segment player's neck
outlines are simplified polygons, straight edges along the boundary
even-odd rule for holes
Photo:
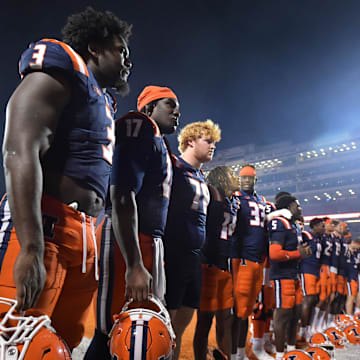
[[[249,195],[254,195],[255,194],[255,190],[254,189],[250,189],[246,190],[242,189],[240,190],[242,191]]]
[[[190,153],[185,151],[180,157],[189,164],[193,167],[199,170],[201,169],[202,165],[202,163],[197,160],[197,158]]]

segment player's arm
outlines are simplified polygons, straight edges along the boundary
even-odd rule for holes
[[[120,185],[111,185],[110,190],[112,205],[112,223],[114,234],[126,264],[126,288],[125,297],[128,298],[132,297],[135,301],[142,301],[147,299],[149,291],[151,276],[145,268],[143,264],[139,243],[138,232],[138,221],[137,208],[135,196],[135,192],[127,189],[123,189]]]
[[[120,248],[126,264],[126,288],[125,297],[128,298],[132,297],[135,301],[142,301],[147,299],[150,287],[151,274],[144,268],[139,242],[138,214],[137,209],[136,194],[141,190],[144,177],[147,171],[152,171],[149,167],[149,154],[151,154],[153,143],[154,130],[149,121],[141,116],[133,115],[129,114],[118,120],[116,128],[116,143],[114,152],[113,165],[111,180],[110,193],[112,205],[112,221],[115,238]]]
[[[70,97],[70,89],[66,81],[58,75],[51,75],[41,72],[35,72],[27,75],[22,81],[11,97],[6,110],[6,124],[3,148],[3,157],[6,185],[11,214],[19,241],[21,246],[21,250],[14,266],[14,280],[17,291],[18,311],[25,310],[34,306],[39,297],[45,282],[46,272],[43,262],[44,248],[41,208],[41,201],[43,186],[43,175],[41,163],[41,159],[48,149],[54,136],[58,119]]]
[[[309,246],[305,247],[301,245],[295,250],[290,251],[283,248],[283,244],[286,236],[284,224],[278,219],[272,219],[269,224],[270,240],[269,255],[271,260],[281,262],[307,257]]]

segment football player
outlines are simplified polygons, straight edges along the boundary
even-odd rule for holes
[[[263,280],[263,264],[267,251],[267,243],[265,235],[265,199],[256,193],[255,189],[256,177],[256,172],[255,167],[249,164],[242,167],[239,174],[240,180],[240,191],[234,192],[240,202],[240,209],[238,213],[235,236],[232,264],[233,278],[234,296],[236,315],[233,325],[232,358],[244,359],[245,355],[245,346],[248,329],[248,317],[252,312],[254,306],[258,295],[261,289]]]
[[[89,7],[83,12],[70,16],[62,31],[63,41],[45,38],[30,45],[22,55],[19,68],[22,80],[9,100],[3,149],[7,194],[1,204],[0,214],[2,222],[1,231],[4,252],[0,262],[0,296],[17,299],[17,310],[45,314],[51,317],[53,325],[72,349],[80,343],[85,327],[85,322],[98,281],[98,268],[97,245],[95,237],[95,221],[104,205],[111,168],[114,134],[113,116],[116,104],[105,88],[116,88],[121,94],[128,91],[127,79],[132,65],[129,58],[128,41],[132,27],[109,12],[98,12]]]
[[[327,315],[330,309],[329,306],[330,302],[331,288],[331,283],[330,272],[332,251],[333,249],[332,233],[334,229],[332,221],[330,218],[323,218],[324,223],[325,231],[321,239],[321,243],[322,249],[320,260],[320,280],[319,301],[316,306],[314,311],[313,322],[312,320],[313,327],[312,332],[320,332],[326,328],[327,319]]]
[[[313,253],[308,258],[304,259],[300,262],[300,274],[303,296],[301,322],[301,327],[306,329],[305,334],[305,340],[308,341],[313,331],[316,332],[313,328],[315,327],[311,323],[312,314],[314,314],[314,319],[317,319],[319,308],[315,306],[318,300],[318,296],[320,292],[320,260],[322,252],[322,237],[325,231],[325,227],[323,219],[317,218],[316,217],[310,220],[310,232],[306,231],[302,231],[303,242],[309,244]]]
[[[340,221],[333,219],[332,221],[333,225],[332,240],[333,244],[331,256],[330,277],[331,286],[330,305],[330,311],[328,317],[328,326],[336,326],[334,319],[337,312],[339,306],[340,294],[338,294],[338,276],[340,259],[342,247],[342,230]]]
[[[275,298],[275,308],[273,316],[273,322],[275,337],[276,355],[276,359],[280,360],[284,355],[285,340],[288,343],[287,352],[295,349],[298,319],[300,318],[302,297],[300,280],[298,276],[299,268],[299,260],[308,257],[311,253],[310,245],[302,244],[301,234],[295,221],[301,216],[301,208],[297,199],[291,195],[285,195],[278,199],[276,206],[278,210],[272,213],[268,223],[269,243],[270,243],[269,254],[271,263],[270,272],[270,279],[274,288]]]
[[[173,156],[173,168],[174,172],[172,190],[166,227],[164,239],[165,249],[166,295],[166,301],[176,336],[176,346],[173,359],[178,360],[181,345],[181,338],[193,315],[194,309],[199,309],[201,293],[201,262],[200,251],[205,241],[207,208],[210,196],[201,168],[204,163],[211,161],[215,150],[215,145],[221,138],[220,128],[210,120],[202,122],[190,123],[183,128],[178,136],[180,157]]]
[[[219,349],[230,359],[231,353],[231,333],[233,300],[232,277],[229,271],[229,263],[231,254],[232,238],[236,223],[237,213],[239,206],[239,200],[232,195],[239,187],[238,179],[230,168],[226,166],[217,166],[209,172],[206,179],[209,188],[210,198],[206,221],[206,241],[202,251],[204,258],[202,268],[202,287],[200,308],[197,313],[197,321],[194,339],[194,351],[196,360],[205,360],[206,356],[208,341],[208,336],[214,315],[216,316],[216,336]]]
[[[136,302],[146,301],[148,294],[148,288],[143,288],[142,282],[149,283],[151,273],[153,274],[152,293],[160,299],[164,299],[165,284],[163,264],[163,246],[162,242],[170,196],[172,177],[171,161],[163,135],[174,133],[179,122],[179,102],[174,92],[167,87],[147,86],[138,97],[138,112],[131,111],[116,121],[116,141],[112,174],[110,183],[111,203],[107,204],[107,214],[103,228],[101,252],[100,278],[97,299],[97,323],[93,339],[88,349],[85,359],[111,359],[107,344],[108,336],[113,324],[113,317],[120,312],[126,299],[132,298]]]

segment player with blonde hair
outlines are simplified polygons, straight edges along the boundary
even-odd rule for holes
[[[188,325],[195,309],[199,308],[200,303],[202,274],[200,256],[200,251],[205,241],[206,214],[210,196],[201,168],[203,164],[212,160],[216,144],[221,138],[221,130],[212,120],[187,124],[178,135],[180,157],[173,156],[173,183],[164,240],[165,248],[166,300],[176,336],[176,347],[173,359],[175,360],[179,357],[182,334]]]

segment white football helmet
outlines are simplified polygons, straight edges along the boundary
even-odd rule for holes
[[[10,308],[0,322],[0,360],[33,360],[37,359],[46,360],[67,360],[71,359],[70,352],[63,340],[56,334],[54,329],[50,325],[51,321],[49,317],[45,315],[39,316],[25,316],[15,315],[17,303],[16,300],[0,297],[0,303]]]

